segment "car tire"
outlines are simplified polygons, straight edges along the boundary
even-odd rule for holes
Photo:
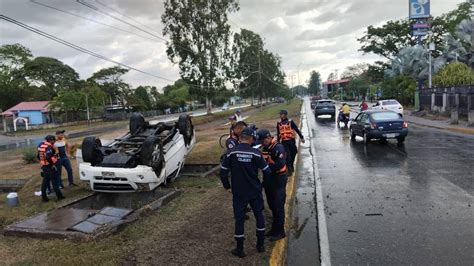
[[[353,132],[352,128],[350,128],[350,133],[351,141],[355,141],[356,139],[356,134],[354,133]]]
[[[400,144],[404,142],[405,141],[405,137],[398,137],[397,140],[398,143]]]
[[[138,113],[133,113],[131,117],[130,116],[129,127],[130,134],[134,135],[140,131],[140,129],[144,128],[145,124],[146,124],[145,119],[142,114]]]
[[[363,140],[364,144],[368,144],[370,141],[370,140],[366,132],[364,132],[363,135]]]
[[[190,116],[185,114],[183,114],[179,116],[178,123],[178,128],[180,132],[183,136],[185,141],[185,144],[188,145],[190,144],[194,133],[194,128]]]
[[[103,159],[102,152],[101,153],[100,149],[102,146],[100,139],[95,137],[96,136],[91,136],[84,138],[81,146],[82,158],[84,162],[87,162],[92,164],[90,165],[95,165],[99,164],[102,160]]]
[[[164,163],[163,146],[161,141],[158,137],[154,136],[148,136],[143,143],[141,148],[140,155],[140,160],[141,164],[152,167],[155,173],[159,174],[161,171]]]

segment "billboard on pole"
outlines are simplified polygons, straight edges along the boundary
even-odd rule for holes
[[[430,0],[409,0],[409,18],[412,19],[426,18],[430,17]]]

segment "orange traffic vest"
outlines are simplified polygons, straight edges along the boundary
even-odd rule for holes
[[[266,148],[262,149],[262,153],[263,157],[267,162],[270,166],[270,164],[274,164],[275,162],[272,158],[270,153],[277,143],[278,142],[274,139],[272,139],[272,143],[270,144],[268,148]],[[281,174],[286,172],[287,168],[286,163],[282,168],[277,171],[278,174]]]
[[[278,122],[278,126],[280,138],[282,140],[288,140],[295,139],[295,136],[293,130],[291,126],[291,120],[288,120],[287,123],[283,124],[280,120],[280,122]]]
[[[42,166],[47,166],[50,164],[48,160],[46,158],[46,152],[48,148],[53,148],[53,147],[50,143],[45,141],[38,147],[38,154],[41,167]],[[56,155],[52,155],[51,159],[54,165],[58,160]]]

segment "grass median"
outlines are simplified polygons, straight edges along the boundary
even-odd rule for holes
[[[244,265],[267,264],[271,249],[265,254],[253,252],[255,224],[252,217],[246,224],[248,256],[242,260],[231,256],[229,251],[233,244],[233,222],[231,196],[223,190],[217,176],[207,177],[180,177],[171,185],[182,190],[183,194],[157,212],[149,213],[117,234],[85,243],[79,243],[61,240],[41,240],[25,238],[0,236],[0,257],[4,258],[2,264],[42,264],[99,265],[136,264],[189,264],[192,260],[197,264],[240,264]],[[218,143],[218,138],[228,131],[226,118],[228,114],[223,113],[203,123],[200,117],[195,119],[198,142],[188,158],[186,163],[218,163],[222,150]],[[20,207],[6,208],[4,194],[0,199],[0,225],[3,226],[43,211],[57,207],[59,203],[52,201],[46,204],[41,203],[39,198],[32,193],[39,188],[40,176],[36,173],[32,173],[33,177],[20,193]],[[244,110],[245,115],[249,115],[248,122],[256,123],[259,128],[267,127],[274,129],[278,120],[278,110],[288,109],[291,117],[298,121],[301,104],[300,100],[294,100],[289,104],[270,105],[262,110],[253,108]],[[65,193],[68,201],[90,193],[85,187],[65,188]],[[73,166],[77,174],[77,167]]]

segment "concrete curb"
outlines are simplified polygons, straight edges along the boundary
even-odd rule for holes
[[[285,206],[285,231],[287,232],[287,236],[283,239],[276,242],[272,250],[269,263],[272,266],[280,265],[284,265],[286,260],[286,252],[288,247],[289,235],[289,231],[291,227],[291,217],[292,211],[294,204],[295,199],[294,199],[296,188],[296,177],[298,172],[298,168],[296,166],[294,173],[288,177],[288,181],[286,191],[287,196]],[[298,153],[295,158],[295,165],[298,165],[299,155]],[[300,114],[300,119],[299,128],[301,128],[303,119]],[[300,147],[300,140],[298,143],[298,150]],[[304,102],[301,110],[304,110]]]
[[[405,121],[407,121],[411,124],[424,127],[437,129],[461,133],[472,135],[474,135],[474,128],[472,129],[468,128],[450,127],[443,127],[431,125],[427,125],[422,123],[415,122],[407,120]]]

